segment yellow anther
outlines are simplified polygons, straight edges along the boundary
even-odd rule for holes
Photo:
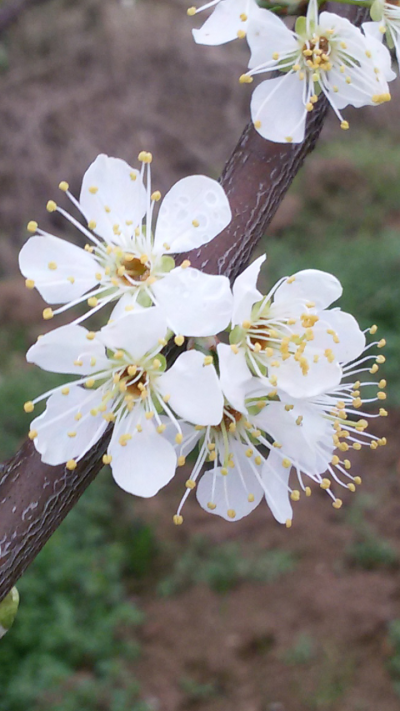
[[[67,434],[68,437],[72,438],[76,437],[77,432],[75,431],[68,431]]]
[[[372,96],[372,100],[375,104],[379,104],[390,101],[391,97],[390,93],[386,92],[388,93],[377,94]]]
[[[320,484],[320,487],[325,490],[329,488],[331,484],[331,482],[329,479],[325,478],[323,478]]]
[[[34,409],[34,405],[32,401],[27,401],[24,405],[24,411],[27,413],[31,413]]]
[[[297,63],[292,66],[292,70],[298,72],[296,71],[300,71],[301,68],[299,64],[298,65]]]
[[[311,492],[311,488],[307,486],[306,488],[305,486],[305,493],[307,497],[311,496],[312,490]]]
[[[352,448],[358,451],[361,450],[362,445],[361,444],[360,442],[354,442],[352,446]]]
[[[299,415],[296,420],[296,425],[300,426],[301,425],[303,420],[303,416]]]
[[[387,410],[383,409],[385,408],[380,408],[379,413],[379,415],[384,417],[388,415]]]
[[[95,383],[95,379],[91,378],[86,381],[85,385],[87,388],[91,388],[93,387]]]
[[[53,318],[54,314],[52,309],[50,308],[45,308],[43,311],[43,319],[45,320],[49,320]]]
[[[175,336],[174,341],[177,346],[182,346],[184,342],[184,336],[180,335],[176,335],[178,336]]]
[[[98,299],[95,297],[90,297],[87,301],[88,305],[91,307],[96,307],[98,304]]]
[[[290,468],[291,466],[291,462],[288,458],[284,458],[282,461],[282,466],[285,468]]]
[[[338,456],[337,455],[333,455],[331,462],[334,466],[338,465],[340,462],[340,460]]]
[[[356,490],[356,488],[353,482],[347,484],[347,488],[352,492],[354,493]]]
[[[161,193],[158,189],[151,194],[151,199],[152,201],[157,202],[161,199]]]
[[[35,221],[32,220],[28,222],[27,227],[28,232],[35,233],[38,228],[38,223]]]
[[[88,189],[90,193],[94,195],[95,194],[98,192],[98,187],[96,186],[90,186]]]
[[[61,181],[58,186],[61,191],[66,192],[69,190],[69,184],[65,181]]]
[[[106,465],[110,464],[112,460],[112,456],[108,454],[104,454],[102,458],[103,463]]]
[[[293,137],[291,136],[287,136],[286,135],[285,140],[288,143],[292,143],[293,141]]]
[[[290,495],[291,500],[294,501],[298,501],[300,498],[300,491],[296,490],[293,490]]]
[[[378,365],[375,363],[369,371],[371,374],[375,374],[379,369]]]
[[[227,512],[228,517],[232,519],[234,519],[236,517],[236,513],[234,509],[228,509]]]
[[[244,30],[240,29],[237,32],[237,37],[242,39],[246,37],[246,32]]]
[[[377,347],[380,348],[384,347],[386,344],[386,340],[383,338],[378,342]]]
[[[211,365],[213,362],[213,357],[210,355],[205,357],[203,362],[204,366]]]
[[[292,520],[291,519],[287,519],[285,523],[287,529],[291,528],[292,524]]]
[[[242,74],[239,79],[239,83],[243,84],[246,83],[252,83],[253,81],[253,77],[252,77],[247,74]]]
[[[130,434],[124,434],[120,436],[119,440],[119,444],[122,446],[126,446],[128,442],[128,441],[132,439],[132,435]]]
[[[224,467],[222,467],[220,471],[221,475],[226,476],[228,475],[228,468]]]
[[[71,459],[66,462],[66,467],[68,470],[73,471],[77,466],[77,462],[73,459]]]
[[[53,212],[57,210],[57,205],[53,200],[49,200],[47,203],[46,208],[48,212]]]
[[[38,432],[35,430],[30,430],[28,434],[28,436],[30,440],[34,440],[38,435]]]
[[[341,499],[336,499],[332,504],[332,505],[335,509],[339,509],[341,508],[343,503]]]
[[[182,269],[186,269],[191,266],[191,262],[188,260],[184,260],[180,265]]]
[[[287,411],[291,411],[294,407],[294,405],[290,404],[286,404],[285,406],[285,410]]]
[[[182,525],[183,521],[183,517],[180,515],[177,514],[173,516],[173,523],[176,525]]]
[[[150,164],[152,161],[152,154],[148,152],[144,151],[141,151],[138,156],[138,160],[141,162],[148,164]]]
[[[192,16],[197,13],[196,12],[197,8],[194,6],[193,6],[187,9],[187,14],[188,16]]]
[[[175,437],[175,441],[177,444],[181,444],[183,440],[183,434],[179,432],[180,433],[177,433]]]
[[[98,409],[96,408],[92,408],[90,411],[91,416],[96,417],[98,414]]]
[[[260,129],[262,124],[260,120],[256,120],[255,122],[254,120],[254,126],[256,129]]]
[[[384,355],[378,355],[376,362],[380,365],[386,361],[386,359]]]
[[[267,357],[269,358],[273,357],[274,353],[274,352],[273,348],[267,346],[264,351]]]
[[[216,504],[212,502],[208,502],[207,505],[207,507],[211,510],[215,510],[216,506]]]
[[[273,443],[273,447],[278,448],[278,449],[282,448],[282,444],[281,444],[276,441],[274,442]]]
[[[373,450],[376,450],[378,447],[378,443],[376,441],[372,441],[370,444],[370,448]]]
[[[186,488],[193,490],[196,486],[196,482],[194,480],[188,479],[185,483]],[[178,465],[181,466],[183,465],[179,464],[179,460],[178,461]],[[186,458],[182,457],[183,460]],[[180,459],[182,458],[178,458]]]
[[[150,411],[146,412],[145,416],[147,420],[148,420],[152,419],[154,415],[154,411]]]
[[[343,120],[340,125],[340,127],[344,130],[348,130],[349,128],[349,122],[347,120]]]
[[[246,22],[248,18],[247,14],[245,13],[241,13],[240,16],[240,18],[242,22]]]
[[[251,458],[253,455],[253,450],[251,448],[247,448],[245,452],[246,457]]]
[[[25,284],[26,288],[31,289],[33,289],[35,285],[35,283],[33,279],[26,279]]]
[[[90,220],[88,223],[88,225],[89,229],[94,230],[96,229],[97,224],[95,220]]]
[[[375,334],[378,329],[378,327],[375,323],[374,326],[373,324],[369,330],[369,333],[373,335]]]
[[[280,56],[278,52],[274,52],[272,55],[272,57],[275,61],[279,59],[279,55]]]
[[[385,400],[387,396],[385,392],[381,391],[380,390],[377,394],[377,398],[380,400]]]

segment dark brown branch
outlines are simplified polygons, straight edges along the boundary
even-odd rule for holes
[[[199,250],[188,255],[193,266],[207,272],[225,274],[232,279],[246,266],[254,248],[262,236],[307,155],[313,148],[321,131],[327,107],[325,100],[321,98],[309,119],[305,141],[301,144],[276,144],[263,140],[255,131],[251,125],[247,126],[221,177],[221,182],[227,193],[232,207],[233,219],[227,229],[217,238]],[[51,467],[43,464],[29,439],[12,459],[0,467],[0,601],[3,599],[74,505],[102,467],[102,456],[106,449],[110,435],[108,432],[85,457],[74,472],[67,471],[64,466]]]

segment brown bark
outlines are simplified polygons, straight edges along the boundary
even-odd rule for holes
[[[226,230],[214,240],[197,251],[189,254],[192,265],[209,273],[225,274],[232,280],[247,264],[254,248],[263,234],[307,155],[314,147],[322,127],[327,107],[325,99],[321,97],[309,119],[305,141],[301,144],[276,144],[263,140],[249,124],[244,131],[221,176],[221,182],[227,192],[234,217]],[[29,439],[10,461],[0,467],[0,601],[3,599],[74,505],[102,467],[102,456],[107,448],[109,431],[86,456],[72,473],[63,466],[51,467],[43,464]],[[366,15],[358,13],[362,21]]]

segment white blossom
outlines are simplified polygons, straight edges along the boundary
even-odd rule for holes
[[[91,310],[73,321],[79,323],[108,303],[123,298],[126,312],[138,306],[159,305],[165,312],[169,327],[178,334],[193,336],[206,336],[221,330],[228,324],[231,305],[229,281],[226,277],[206,275],[190,267],[190,262],[185,259],[177,268],[170,254],[178,254],[199,247],[213,239],[231,221],[231,211],[224,190],[215,180],[199,175],[186,177],[173,186],[162,202],[153,229],[153,210],[161,195],[159,191],[152,191],[150,165],[152,158],[151,153],[141,152],[142,170],[138,172],[122,160],[99,155],[84,174],[79,202],[70,194],[67,182],[59,185],[87,220],[87,229],[53,201],[49,201],[47,210],[59,212],[83,233],[88,243],[83,249],[39,229],[35,222],[29,223],[28,229],[36,233],[22,248],[19,260],[28,288],[36,287],[48,304],[64,304],[57,309],[45,308],[43,315],[48,319],[86,300]],[[196,323],[190,315],[197,311],[198,315]],[[189,323],[195,330],[188,333]]]
[[[400,6],[397,0],[390,2],[386,2],[383,0],[374,0],[370,9],[371,15],[374,22],[363,24],[365,31],[372,33],[375,37],[385,35],[388,46],[395,49],[398,63],[400,63]]]
[[[127,492],[146,497],[152,496],[173,477],[177,462],[173,446],[162,436],[166,426],[161,419],[161,413],[172,423],[176,441],[180,442],[183,436],[177,416],[202,425],[215,424],[221,420],[223,400],[215,370],[198,351],[189,351],[181,354],[168,370],[161,349],[166,345],[167,323],[162,311],[156,307],[150,307],[124,316],[95,333],[75,324],[58,328],[43,336],[28,351],[27,360],[51,372],[77,374],[81,376],[78,380],[56,388],[25,404],[25,412],[32,412],[36,403],[48,397],[46,411],[31,422],[30,436],[45,463],[55,465],[66,462],[67,469],[73,470],[79,461],[101,437],[109,424],[113,422],[113,429],[104,462],[111,463],[114,479]]]
[[[349,454],[366,446],[374,450],[386,444],[386,438],[367,433],[368,419],[387,415],[384,407],[376,414],[360,411],[362,404],[385,401],[385,381],[347,381],[362,372],[376,373],[385,356],[363,355],[359,360],[343,366],[344,381],[334,388],[317,396],[300,400],[289,397],[285,392],[268,390],[258,377],[250,376],[243,353],[234,355],[227,345],[219,344],[218,351],[221,385],[225,398],[223,417],[218,426],[196,427],[186,425],[182,442],[175,445],[181,465],[190,450],[199,442],[199,454],[186,485],[187,489],[174,518],[175,523],[182,523],[182,507],[190,492],[197,486],[197,498],[203,508],[228,520],[235,521],[249,514],[264,498],[277,521],[290,527],[293,515],[292,503],[299,500],[302,492],[308,497],[312,492],[311,483],[318,485],[329,494],[335,509],[341,508],[342,501],[332,490],[339,484],[353,493],[362,478],[352,475]],[[361,397],[362,388],[375,389],[372,397]],[[212,468],[208,469],[198,481],[204,464],[212,461]],[[382,340],[368,345],[365,351],[375,346],[382,347],[386,343]],[[292,471],[297,483],[289,483]]]
[[[255,0],[212,0],[212,1],[198,8],[192,7],[188,9],[188,15],[192,16],[202,11],[210,8],[214,8],[213,12],[200,29],[194,29],[192,32],[196,43],[206,45],[220,45],[231,41],[235,39],[245,37],[250,16],[254,10],[258,10],[258,6]]]
[[[265,297],[258,290],[256,286],[258,275],[265,256],[254,261],[236,280],[233,286],[234,296],[232,322],[233,330],[230,336],[232,350],[237,353],[244,348],[248,364],[254,374],[258,376],[272,388],[279,388],[295,398],[312,397],[338,385],[342,376],[342,368],[340,364],[358,357],[365,345],[365,337],[354,317],[338,308],[328,310],[327,307],[341,296],[342,290],[340,282],[331,274],[313,269],[300,271],[292,276],[282,278]]]
[[[391,100],[387,82],[396,77],[390,66],[390,54],[370,33],[366,36],[346,19],[333,13],[323,12],[319,15],[316,0],[309,0],[307,16],[298,18],[295,31],[291,30],[272,12],[260,8],[251,15],[248,26],[247,37],[251,51],[250,70],[240,78],[242,83],[252,82],[255,75],[276,71],[281,71],[281,76],[263,81],[254,91],[251,102],[251,114],[255,128],[263,137],[276,142],[301,142],[304,138],[307,114],[313,110],[321,95],[325,95],[340,121],[343,129],[349,128],[348,122],[342,118],[341,110],[348,105],[356,106],[374,105]]]

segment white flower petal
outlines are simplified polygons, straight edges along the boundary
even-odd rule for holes
[[[271,79],[267,79],[257,86],[253,93],[251,101],[251,115],[257,131],[262,136],[270,141],[284,143],[288,142],[299,143],[303,141],[305,133],[306,111],[303,98],[304,82],[300,81],[296,73],[288,72],[287,74]]]
[[[204,365],[204,355],[197,351],[191,350],[181,354],[172,366],[164,373],[159,376],[157,386],[162,395],[170,395],[168,402],[169,406],[182,418],[192,423],[200,425],[216,425],[221,422],[223,411],[223,397],[217,374],[213,365]]]
[[[96,221],[95,233],[108,242],[120,243],[121,238],[116,235],[113,229],[117,224],[122,237],[131,237],[145,213],[146,207],[146,191],[143,185],[139,172],[131,167],[123,160],[100,154],[89,167],[84,176],[80,196],[80,207],[88,222]]]
[[[188,423],[183,420],[179,420],[179,424],[183,438],[183,443],[178,444],[175,439],[178,432],[177,428],[170,418],[164,415],[163,414],[160,418],[162,424],[166,424],[166,428],[163,433],[163,437],[173,446],[179,455],[186,457],[195,447],[200,438],[204,435],[204,430],[196,430],[195,426]]]
[[[206,471],[200,480],[196,490],[197,498],[200,504],[206,511],[220,516],[229,521],[238,521],[252,512],[259,504],[263,498],[264,492],[262,487],[249,467],[249,463],[244,453],[239,451],[244,449],[239,444],[235,452],[236,467],[229,469],[229,473],[225,476],[220,473],[221,469],[217,468],[214,475],[213,470]],[[215,508],[209,509],[208,503],[215,504]],[[229,516],[228,512],[234,512],[235,516]]]
[[[189,267],[185,269],[178,267],[153,285],[152,289],[158,304],[165,312],[169,327],[177,334],[196,337],[203,337],[217,334],[229,324],[232,310],[232,296],[229,281],[225,276],[210,275]]]
[[[174,477],[176,467],[177,457],[172,446],[162,435],[157,433],[154,424],[143,417],[139,419],[143,431],[139,432],[135,429],[140,416],[136,409],[115,426],[108,451],[112,458],[111,466],[114,479],[119,486],[128,493],[144,497],[152,497]],[[130,434],[132,439],[125,440],[125,446],[121,445],[119,440],[121,435]]]
[[[102,402],[102,394],[101,390],[89,391],[78,386],[70,385],[69,395],[64,395],[60,392],[54,393],[48,400],[45,412],[31,422],[31,431],[37,432],[34,442],[36,448],[42,456],[42,461],[54,466],[82,456],[100,439],[108,424],[100,414],[92,415],[90,411],[99,407]]]
[[[277,521],[283,524],[292,519],[292,508],[289,496],[288,486],[290,470],[283,467],[281,458],[274,452],[270,452],[267,460],[263,467],[262,474],[262,478],[265,489],[265,496],[272,513]]]
[[[316,309],[324,309],[341,296],[342,292],[342,287],[338,279],[329,273],[318,270],[310,269],[298,272],[281,284],[276,291],[274,297],[274,304],[290,304],[290,302],[301,298],[305,301],[314,302]]]
[[[104,344],[98,339],[98,334],[93,338],[87,338],[89,332],[82,326],[71,324],[55,329],[40,337],[37,341],[28,351],[26,357],[28,362],[36,364],[43,369],[51,372],[76,374],[81,376],[97,372],[109,367],[109,362],[105,354]]]
[[[206,45],[220,45],[236,39],[239,31],[246,31],[248,21],[242,21],[241,14],[247,15],[256,8],[259,8],[255,2],[247,0],[221,0],[218,4],[213,12],[200,29],[196,29],[192,30],[193,36],[196,43]]]
[[[91,254],[80,248],[66,241],[50,235],[42,236],[37,235],[30,238],[23,247],[19,255],[19,264],[21,272],[27,278],[33,280],[37,289],[45,301],[50,304],[56,304],[67,303],[76,299],[100,283],[95,274],[103,274],[103,270]]]
[[[318,362],[314,362],[311,347],[307,346],[304,352],[304,356],[307,360],[309,369],[305,376],[299,363],[292,357],[280,363],[280,367],[269,366],[269,376],[275,375],[277,387],[283,390],[295,399],[310,398],[330,390],[337,386],[340,382],[342,375],[342,370],[339,364],[335,361],[331,362],[322,354],[319,355]]]
[[[126,292],[117,302],[111,313],[109,323],[112,323],[120,318],[125,316],[133,311],[138,312],[144,310],[144,307],[137,303],[137,293]]]
[[[296,38],[282,20],[269,10],[259,8],[252,13],[248,24],[247,35],[247,39],[251,52],[251,57],[248,65],[250,69],[257,67],[271,61],[273,54],[283,55],[298,52],[299,48]]]
[[[232,325],[242,324],[243,321],[250,320],[251,312],[253,305],[262,299],[262,295],[256,287],[257,282],[260,270],[262,265],[266,259],[266,255],[262,255],[246,268],[236,279],[233,285],[233,302]]]
[[[320,348],[322,345],[322,340],[319,336],[319,331],[323,330],[328,337],[325,336],[325,347],[331,349],[337,360],[341,363],[349,362],[358,358],[365,348],[366,339],[356,320],[352,315],[337,308],[327,311],[323,311],[320,315],[320,320],[314,327],[315,340]],[[331,334],[326,333],[327,330],[334,331],[339,340],[338,344],[334,342]]]
[[[162,253],[166,251],[165,244],[169,245],[171,253],[185,252],[197,248],[210,241],[228,225],[232,217],[228,199],[223,189],[216,180],[200,175],[195,175],[184,178],[176,183],[166,195],[160,207],[155,231],[154,246],[154,252]]]
[[[312,404],[305,401],[297,401],[286,396],[282,402],[271,402],[257,415],[252,418],[253,422],[262,430],[268,433],[281,447],[280,451],[283,456],[289,459],[301,469],[310,474],[316,474],[324,472],[331,460],[333,451],[335,447],[332,438],[333,431],[331,422],[321,415],[318,406]],[[290,405],[292,409],[286,410],[285,405]]]
[[[160,347],[159,343],[159,339],[164,339],[167,331],[167,326],[165,318],[161,309],[154,307],[149,308],[127,313],[101,329],[100,333],[100,337],[107,348],[126,351],[131,358],[133,363],[137,363],[148,353]]]
[[[246,413],[245,399],[248,393],[260,380],[252,376],[247,364],[244,349],[235,354],[228,345],[220,343],[217,347],[219,361],[220,379],[222,390],[226,399],[232,407],[242,413]]]

